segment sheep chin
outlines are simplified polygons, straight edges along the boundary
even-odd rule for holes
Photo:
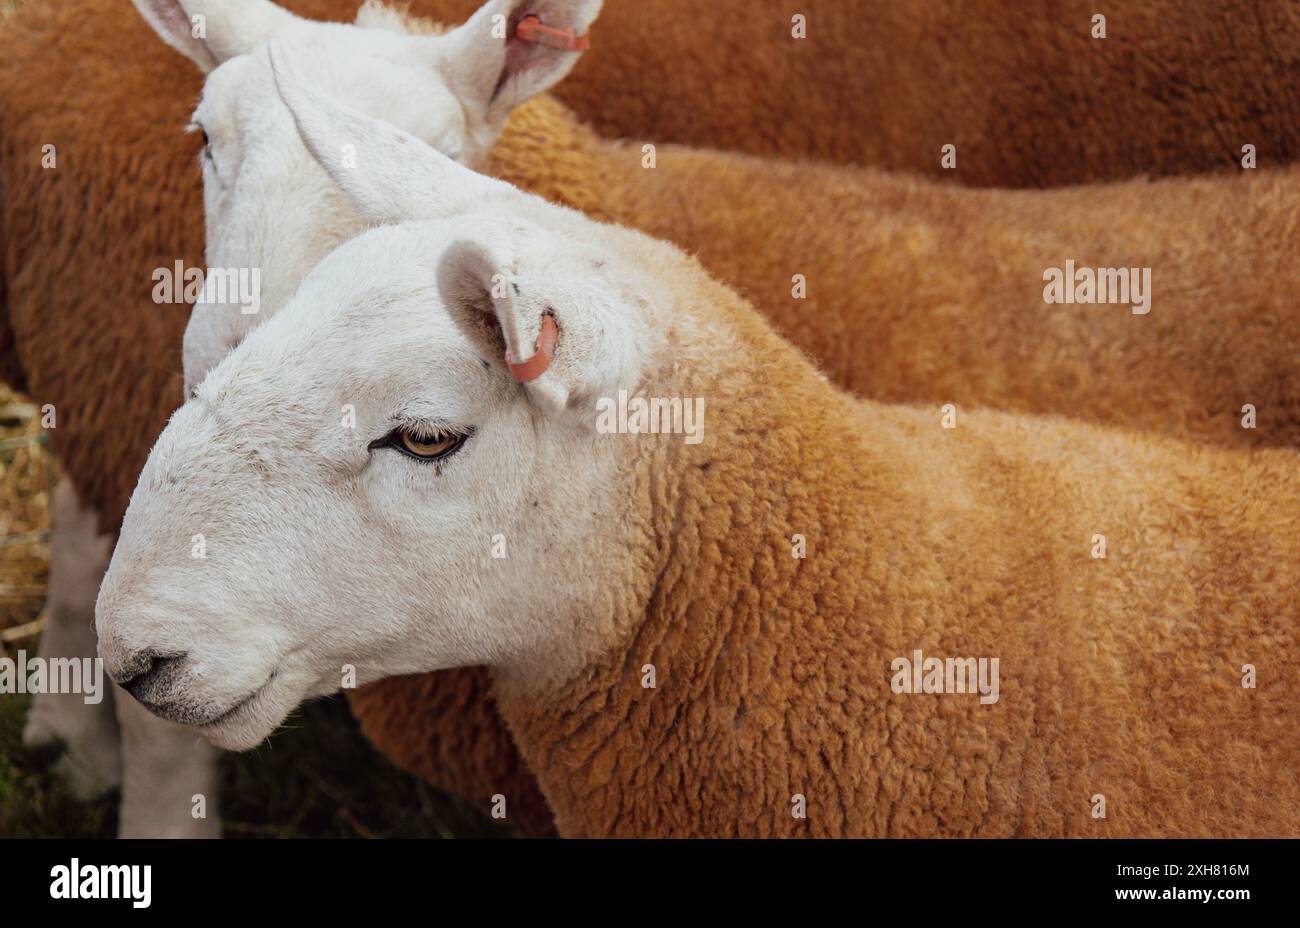
[[[303,700],[306,694],[293,689],[281,674],[273,674],[264,685],[245,701],[239,703],[206,725],[196,727],[197,731],[215,746],[223,750],[240,751],[250,750],[269,738]]]

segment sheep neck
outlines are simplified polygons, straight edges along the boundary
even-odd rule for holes
[[[629,563],[647,565],[640,574],[628,573],[624,612],[607,623],[617,638],[567,682],[538,690],[498,672],[497,686],[502,712],[557,815],[559,830],[566,835],[777,833],[799,823],[786,812],[799,783],[783,798],[760,786],[766,776],[756,747],[778,730],[797,740],[799,727],[819,725],[815,683],[792,705],[792,683],[830,653],[838,656],[837,674],[861,663],[861,644],[851,634],[866,619],[865,603],[832,604],[833,577],[863,561],[870,516],[865,505],[872,453],[852,424],[861,418],[855,402],[835,392],[806,361],[720,286],[713,291],[715,323],[726,331],[709,333],[712,345],[734,345],[732,352],[678,344],[674,355],[698,358],[684,389],[709,398],[708,440],[696,447],[658,442],[659,453],[637,463],[642,484],[625,498],[652,501],[647,511],[620,513],[609,522],[642,526]],[[699,776],[737,786],[729,801],[748,807],[739,813],[698,791]],[[815,554],[796,558],[800,535]]]

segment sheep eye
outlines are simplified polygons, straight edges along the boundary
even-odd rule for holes
[[[189,127],[191,131],[197,130],[201,135],[204,145],[203,154],[203,158],[207,160],[213,160],[210,138],[204,126],[196,122],[192,122]]]
[[[410,456],[424,461],[440,460],[449,456],[461,447],[468,435],[447,431],[438,431],[431,433],[423,433],[407,427],[401,427],[392,432],[387,441],[389,445]]]

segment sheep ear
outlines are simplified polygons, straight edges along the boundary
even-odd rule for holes
[[[488,360],[515,380],[538,409],[581,427],[590,426],[591,405],[616,394],[618,385],[636,381],[649,336],[630,302],[628,283],[618,274],[616,286],[595,270],[606,262],[588,260],[602,250],[558,234],[551,236],[544,227],[521,225],[518,217],[498,218],[484,216],[459,218],[449,227],[455,236],[439,257],[437,275],[438,294],[452,320]]]
[[[192,60],[206,73],[229,58],[249,51],[272,36],[276,30],[295,17],[269,0],[132,0],[138,11],[164,41]]]
[[[576,359],[563,357],[562,332],[570,320],[564,308],[547,299],[544,287],[517,274],[510,244],[488,228],[471,238],[455,241],[440,257],[437,274],[439,292],[451,316],[478,348],[501,363],[541,407],[554,414],[566,408]]]
[[[347,196],[362,219],[373,224],[450,217],[499,187],[509,189],[507,185],[471,171],[399,128],[355,110],[316,90],[303,76],[290,53],[273,41],[268,48],[278,92],[292,115],[306,148]]]
[[[443,75],[464,106],[498,132],[514,108],[557,83],[573,68],[587,44],[586,35],[601,8],[602,0],[490,0],[461,26],[437,38]]]

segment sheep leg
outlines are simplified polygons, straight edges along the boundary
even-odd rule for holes
[[[68,481],[58,484],[51,502],[51,542],[46,624],[38,647],[41,658],[94,658],[97,652],[94,625],[94,608],[100,582],[109,560],[111,539],[98,533],[95,514],[82,506]],[[35,694],[22,737],[25,746],[60,754],[54,768],[76,797],[86,800],[114,790],[121,782],[120,738],[112,701],[103,691],[99,703],[87,704],[84,693]]]
[[[120,837],[221,837],[221,823],[216,806],[218,791],[218,750],[193,730],[156,717],[121,688],[114,685],[113,693],[122,734],[123,787],[119,829]]]
[[[220,836],[220,823],[216,810],[216,750],[192,731],[154,717],[115,685],[97,704],[86,704],[83,694],[36,694],[22,738],[33,749],[54,748],[62,751],[55,770],[78,798],[89,799],[122,786],[119,832],[122,836]],[[67,480],[57,486],[52,501],[51,524],[52,532],[47,620],[40,644],[41,658],[97,656],[93,606],[111,553],[111,539],[98,533],[95,513],[83,507]],[[206,818],[194,818],[195,795],[204,796]]]

